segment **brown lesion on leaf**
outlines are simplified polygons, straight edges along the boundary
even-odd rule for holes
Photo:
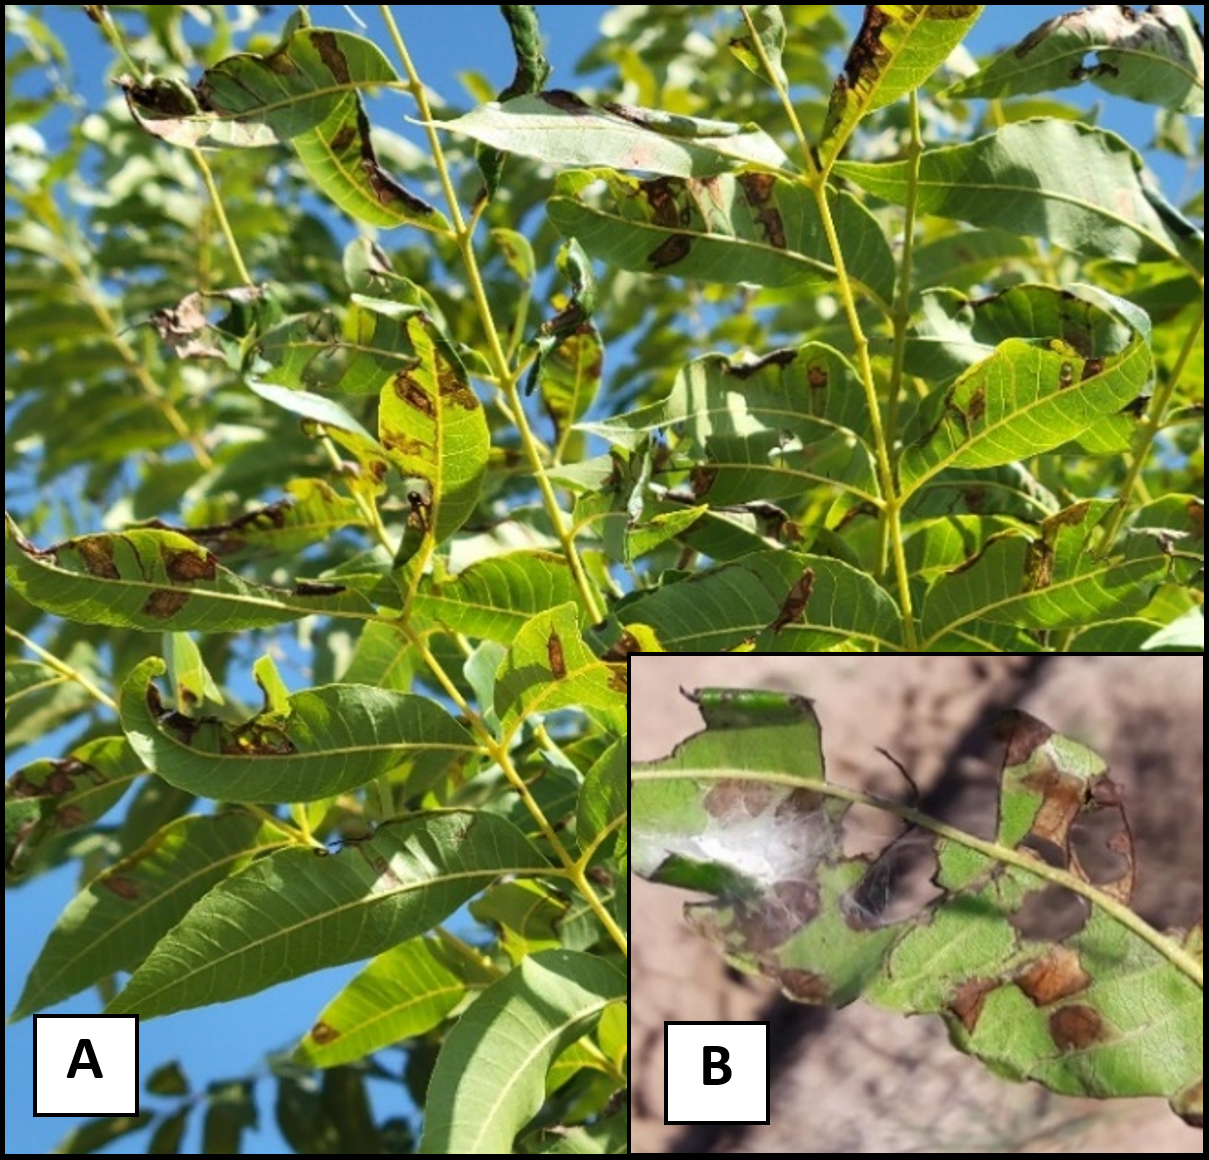
[[[1051,1014],[1048,1021],[1049,1033],[1056,1046],[1062,1051],[1083,1051],[1111,1038],[1110,1031],[1100,1014],[1093,1007],[1083,1004],[1072,1004],[1061,1007]]]
[[[191,583],[199,581],[213,581],[217,574],[217,564],[215,558],[205,550],[196,551],[187,549],[178,551],[164,551],[163,556],[166,572],[170,580],[177,583]]]
[[[351,84],[351,75],[347,60],[340,48],[336,36],[328,30],[311,29],[309,33],[309,37],[323,63],[339,85],[347,85]]]
[[[139,885],[130,879],[115,874],[101,877],[98,884],[125,901],[135,901],[140,897]]]
[[[734,904],[733,931],[744,951],[758,955],[778,948],[817,915],[819,910],[819,892],[816,883],[797,880],[776,882],[772,888],[753,900],[739,901]]]
[[[643,651],[637,638],[631,632],[623,631],[616,642],[612,645],[602,654],[601,659],[605,661],[623,661],[628,656],[634,653],[639,653]]]
[[[814,570],[807,567],[791,587],[777,616],[769,626],[773,634],[777,634],[790,624],[804,620],[806,606],[811,596],[815,577]]]
[[[225,523],[190,527],[182,527],[154,519],[138,525],[142,528],[172,532],[185,536],[219,555],[238,551],[246,545],[246,535],[250,532],[266,532],[283,528],[293,505],[293,500],[282,499],[243,514]],[[336,493],[322,481],[314,481],[317,489],[322,493],[325,502],[334,503],[337,499]]]
[[[552,89],[536,94],[540,99],[553,107],[576,116],[595,116],[595,110],[577,95],[569,91],[558,89]]]
[[[189,593],[173,589],[156,589],[150,593],[142,605],[140,611],[147,616],[166,620],[177,614],[189,601],[191,597]]]
[[[357,128],[356,133],[360,143],[360,163],[367,182],[380,205],[389,207],[399,203],[405,213],[415,216],[428,216],[435,212],[432,206],[409,191],[384,170],[378,161],[373,147],[369,121],[359,100],[356,107]]]
[[[691,470],[689,480],[691,490],[694,499],[699,499],[705,497],[711,489],[717,477],[717,468],[704,465],[698,465]]]
[[[332,583],[301,580],[295,583],[294,595],[300,597],[324,597],[337,595],[346,591],[346,586]]]
[[[1002,714],[995,726],[995,735],[1006,742],[1005,766],[1013,766],[1025,764],[1035,750],[1046,744],[1054,735],[1054,731],[1042,721],[1020,710],[1009,710]]]
[[[458,406],[467,411],[476,411],[481,403],[472,389],[465,383],[454,369],[442,360],[438,360],[438,389],[442,401]]]
[[[820,1006],[829,1004],[833,990],[828,981],[822,976],[809,971],[796,968],[772,969],[768,974],[781,988],[789,999]]]
[[[55,811],[55,821],[59,829],[63,831],[71,831],[89,822],[91,819],[84,809],[77,805],[67,805]]]
[[[822,363],[810,363],[807,368],[807,384],[813,390],[825,389],[829,382],[829,372],[827,366]]]
[[[728,359],[721,359],[721,366],[724,372],[740,380],[745,380],[770,367],[784,368],[792,364],[798,358],[795,350],[786,348],[774,351],[756,360],[748,362],[735,363]]]
[[[1203,1080],[1197,1080],[1177,1094],[1171,1102],[1172,1110],[1193,1128],[1203,1129]]]
[[[609,665],[609,672],[608,687],[613,691],[628,695],[628,675],[626,669],[620,665]]]
[[[765,172],[740,173],[737,178],[747,200],[754,207],[762,206],[770,200],[776,185],[776,179],[773,174]]]
[[[1086,989],[1092,981],[1083,968],[1079,955],[1068,947],[1059,945],[1052,947],[1041,957],[1022,970],[1015,978],[1017,986],[1036,1006],[1041,1007],[1070,997]]]
[[[977,425],[985,415],[986,409],[986,389],[984,384],[979,384],[972,393],[967,404],[967,412],[971,425]]]
[[[220,749],[223,754],[242,756],[284,756],[297,752],[297,748],[280,727],[253,720],[241,726],[226,731],[220,743]]]
[[[431,419],[435,416],[435,406],[434,401],[426,388],[405,369],[396,373],[392,379],[392,387],[394,394],[406,404]]]
[[[551,671],[556,679],[564,679],[567,675],[567,669],[562,642],[560,637],[556,631],[551,631],[547,641],[547,653]]]
[[[775,791],[773,785],[740,779],[720,779],[711,785],[702,802],[705,809],[711,816],[723,820],[741,815],[748,817],[757,817],[771,806]]]
[[[748,202],[753,208],[756,221],[760,225],[767,243],[777,249],[787,249],[787,241],[782,217],[778,209],[769,203],[776,183],[775,176],[765,173],[739,174],[738,181]]]
[[[320,1046],[333,1042],[343,1034],[336,1028],[324,1022],[318,1022],[312,1028],[310,1034],[311,1039]]]
[[[973,1033],[979,1021],[987,996],[1001,985],[998,981],[986,979],[973,979],[962,983],[956,988],[948,1008],[953,1017],[959,1021],[968,1033]]]
[[[677,233],[672,235],[647,255],[647,262],[656,269],[661,269],[674,264],[684,259],[689,253],[692,243],[692,237],[683,233]]]
[[[357,140],[358,134],[356,125],[349,123],[345,123],[330,140],[329,147],[333,153],[339,154],[344,152]]]
[[[1185,509],[1189,519],[1193,526],[1198,537],[1204,539],[1204,500],[1194,499],[1188,502]]]
[[[679,199],[683,188],[666,177],[661,177],[638,183],[638,194],[646,200],[652,211],[652,220],[655,225],[670,229],[675,229],[687,225],[691,219],[691,212],[688,206]]]
[[[866,5],[863,22],[844,65],[844,75],[849,88],[855,89],[864,85],[869,86],[884,66],[889,54],[881,39],[883,30],[891,23],[891,18],[884,10],[884,6]]]
[[[38,783],[29,778],[24,771],[18,771],[7,783],[8,794],[13,797],[35,797],[42,796],[63,797],[74,790],[78,781],[84,781],[95,787],[104,786],[108,780],[98,768],[73,756],[51,761],[46,775]]]
[[[1024,570],[1024,590],[1035,591],[1048,587],[1052,581],[1054,553],[1052,545],[1044,539],[1036,539],[1030,542]]]
[[[367,842],[355,844],[354,849],[367,863],[375,874],[375,881],[373,885],[374,892],[383,892],[387,890],[397,890],[402,888],[404,884],[402,880],[392,869],[388,860],[382,853]]]
[[[110,538],[105,536],[84,536],[72,542],[71,546],[77,550],[88,573],[105,579],[120,579],[120,573],[113,560],[113,547]]]

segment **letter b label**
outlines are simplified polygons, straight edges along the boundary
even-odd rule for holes
[[[665,1124],[767,1124],[769,1120],[769,1025],[767,1021],[666,1021],[665,1026]]]
[[[732,1072],[726,1061],[730,1058],[730,1053],[725,1047],[717,1046],[704,1046],[703,1051],[703,1084],[707,1086],[723,1085],[729,1082],[732,1077]],[[714,1078],[714,1072],[719,1073],[719,1078]]]

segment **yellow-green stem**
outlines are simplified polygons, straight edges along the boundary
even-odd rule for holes
[[[882,494],[881,510],[886,542],[890,547],[901,612],[905,651],[916,651],[917,645],[908,573],[902,542],[901,503],[897,495],[890,449],[884,428],[868,349],[869,344],[859,317],[842,250],[827,197],[826,173],[820,169],[806,139],[788,92],[780,82],[765,52],[749,12],[745,5],[741,11],[750,34],[751,45],[783,107],[802,153],[806,175],[801,179],[814,195],[836,273],[836,287],[853,339],[858,374],[865,396]]]
[[[806,173],[813,178],[819,178],[823,176],[819,170],[787,90],[781,82],[767,55],[747,6],[741,6],[741,14],[748,29],[752,49],[758,58],[765,75],[777,95],[788,118],[791,128],[802,154]]]
[[[349,490],[355,504],[379,544],[393,556],[396,548],[391,542],[381,518],[379,510],[356,488],[350,486]],[[338,474],[344,472],[344,466],[340,456],[331,439],[321,425],[319,429],[322,446]]]
[[[195,146],[188,151],[202,175],[221,231],[229,249],[239,277],[245,286],[252,286],[252,279],[244,261],[223,206],[222,200],[210,167],[201,150]]]
[[[538,444],[529,425],[517,388],[519,375],[510,368],[489,303],[473,246],[473,233],[479,214],[474,214],[468,223],[463,215],[422,83],[393,17],[390,6],[379,6],[409,83],[409,89],[416,103],[454,228],[453,239],[459,250],[487,344],[487,354],[499,387],[512,411],[523,451],[533,473],[543,504],[575,580],[587,617],[593,622],[601,621],[604,614],[583,564],[548,477]]]
[[[586,861],[571,856],[512,762],[507,738],[498,741],[482,719],[465,700],[460,691],[428,648],[422,636],[400,621],[398,627],[407,637],[445,692],[461,712],[486,754],[498,764],[505,777],[544,837],[562,866],[560,874],[573,884],[617,946],[628,955],[628,940],[597,895],[592,883],[586,876]]]
[[[881,510],[897,586],[905,652],[917,652],[917,641],[901,523],[902,502],[897,493],[889,447],[884,430],[869,351],[869,344],[863,330],[841,246],[832,216],[825,181],[812,182],[812,188],[837,275],[836,292],[840,299],[853,339],[857,371],[865,396],[882,496]]]
[[[908,186],[903,229],[903,242],[899,274],[893,310],[893,350],[888,392],[885,424],[887,440],[891,449],[892,464],[896,461],[897,415],[900,396],[902,392],[907,333],[910,320],[911,279],[917,212],[917,193],[923,147],[918,96],[913,90],[909,96],[910,134],[907,149],[908,173]]]
[[[76,683],[98,702],[118,715],[118,703],[81,673],[66,664],[19,631],[6,625],[4,630],[6,634],[19,642],[37,656],[45,665],[66,678]]]

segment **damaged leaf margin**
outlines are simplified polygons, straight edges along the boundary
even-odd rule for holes
[[[1098,755],[1023,712],[1004,719],[1006,750],[994,840],[978,839],[905,806],[826,781],[818,718],[806,698],[772,692],[714,689],[685,694],[697,703],[708,726],[659,761],[633,764],[631,811],[635,867],[642,876],[713,894],[716,901],[686,906],[689,923],[720,946],[735,966],[773,978],[792,999],[841,1006],[860,996],[905,1014],[940,1014],[956,1046],[1010,1079],[1036,1081],[1062,1094],[1108,1097],[1163,1095],[1186,1122],[1201,1127],[1203,1036],[1203,924],[1184,932],[1157,932],[1128,907],[1135,872],[1132,843],[1116,785]],[[890,887],[900,850],[922,833],[931,840],[937,895],[909,916],[899,918]],[[846,853],[844,824],[852,803],[893,814],[909,827],[875,855]],[[1082,912],[1059,932],[1041,929],[1029,916],[1048,907],[1053,894],[1076,896]]]
[[[294,26],[270,54],[241,53],[229,56],[208,69],[193,89],[174,77],[119,78],[132,116],[145,131],[178,146],[263,147],[288,141],[318,186],[354,219],[385,228],[409,223],[438,233],[450,227],[443,214],[403,186],[379,163],[360,93],[373,88],[400,86],[399,78],[381,51],[369,40],[341,30]]]

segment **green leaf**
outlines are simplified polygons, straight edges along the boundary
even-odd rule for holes
[[[1108,505],[1106,501],[1081,501],[1045,520],[1036,538],[1017,532],[1004,532],[990,538],[976,553],[953,570],[939,577],[927,592],[921,611],[922,629],[932,646],[948,633],[963,632],[979,640],[985,629],[999,624],[1042,629],[1072,629],[1129,615],[1142,610],[1170,571],[1171,557],[1160,537],[1135,533],[1126,537],[1118,550],[1106,555],[1097,540],[1096,529]]]
[[[249,802],[318,800],[354,788],[394,769],[427,776],[472,758],[478,750],[468,732],[429,698],[363,686],[339,684],[300,691],[289,698],[289,716],[266,712],[235,726],[212,717],[192,718],[177,711],[166,713],[151,680],[165,670],[162,662],[152,657],[134,668],[123,686],[120,701],[121,721],[134,750],[171,785],[220,800]]]
[[[1002,731],[1007,743],[994,839],[976,839],[910,808],[827,782],[813,704],[801,696],[749,690],[707,690],[695,695],[708,725],[663,760],[633,764],[632,820],[639,873],[659,881],[692,877],[718,900],[685,908],[692,925],[720,945],[733,965],[775,979],[792,999],[841,1006],[859,996],[904,1014],[939,1014],[947,1022],[954,1045],[1006,1078],[1038,1081],[1058,1093],[1100,1096],[1162,1095],[1191,1120],[1203,1062],[1202,928],[1162,935],[1128,909],[1135,873],[1132,844],[1119,793],[1099,755],[1023,713],[1009,714]],[[885,911],[887,883],[893,882],[897,837],[878,853],[847,855],[844,822],[852,801],[895,815],[934,844],[937,896],[908,917],[892,918]],[[1052,937],[1025,932],[1022,911],[1057,887],[1077,893],[1087,909],[1075,929]],[[1079,860],[1087,823],[1115,855],[1094,885]]]
[[[190,1088],[188,1079],[180,1065],[174,1060],[158,1066],[148,1077],[145,1086],[147,1091],[152,1094],[168,1096],[189,1094]]]
[[[117,972],[134,970],[162,937],[190,912],[190,908],[217,883],[238,873],[258,857],[283,847],[290,841],[285,831],[248,814],[226,814],[217,816],[180,818],[164,827],[146,845],[102,872],[68,904],[38,957],[10,1019],[15,1020],[59,1002]]]
[[[207,1088],[207,1104],[203,1127],[202,1151],[206,1154],[239,1154],[243,1135],[246,1130],[258,1127],[253,1081],[249,1080],[215,1082]]]
[[[656,432],[677,445],[675,466],[692,471],[692,499],[718,506],[743,503],[757,496],[766,501],[800,497],[808,488],[827,487],[861,502],[876,500],[879,490],[872,455],[859,435],[867,425],[856,371],[842,354],[821,343],[807,343],[795,349],[778,350],[759,359],[731,359],[719,354],[702,355],[680,371],[666,400],[605,421],[582,424],[581,428],[631,448],[637,446],[636,433]]]
[[[1088,257],[1104,257],[1127,263],[1174,259],[1200,275],[1204,268],[1204,235],[1164,200],[1144,179],[1144,162],[1125,141],[1113,133],[1068,121],[1037,119],[1004,126],[995,133],[969,143],[929,149],[921,157],[918,183],[914,187],[917,208],[922,212],[962,220],[981,227],[998,227],[1038,237]],[[905,205],[912,189],[910,162],[877,163],[840,162],[835,171],[880,198]]]
[[[143,1128],[155,1119],[155,1112],[144,1111],[135,1116],[118,1116],[104,1117],[87,1122],[67,1134],[53,1149],[54,1154],[86,1154],[95,1152],[111,1143]]]
[[[628,746],[621,739],[612,744],[587,772],[580,793],[577,809],[576,836],[581,849],[588,849],[599,842],[609,833],[623,830],[628,809]]]
[[[450,578],[426,577],[414,598],[412,612],[419,625],[440,626],[449,631],[508,644],[534,616],[551,608],[575,600],[578,594],[574,578],[564,558],[544,550],[503,553],[477,561]]]
[[[167,665],[168,678],[176,703],[195,708],[208,703],[216,705],[224,703],[224,697],[203,659],[197,644],[185,633],[165,633],[164,658]]]
[[[964,513],[979,515],[1003,514],[1013,516],[1031,524],[1059,510],[1059,501],[1021,464],[1013,462],[995,467],[965,470],[953,468],[939,472],[913,491],[903,513],[908,522],[933,517],[959,516]]]
[[[294,1059],[304,1065],[324,1068],[357,1060],[400,1041],[432,1031],[462,1000],[467,990],[466,982],[451,968],[438,942],[432,938],[416,937],[377,955],[328,1005],[294,1052]]]
[[[547,209],[551,221],[565,237],[576,237],[590,254],[625,269],[726,283],[747,283],[774,288],[833,281],[838,276],[817,205],[809,190],[789,178],[762,171],[747,170],[704,179],[636,178],[606,168],[559,173]],[[831,196],[831,210],[850,276],[885,303],[892,297],[895,274],[894,261],[880,226],[864,206],[846,193]]]
[[[518,154],[561,167],[607,166],[613,169],[633,169],[680,178],[705,178],[749,165],[772,170],[790,169],[787,158],[776,142],[757,126],[705,120],[615,103],[596,110],[570,92],[554,90],[485,105],[453,120],[441,122],[440,127],[504,151]]]
[[[485,991],[460,1020],[442,1047],[429,1089],[424,1130],[419,1149],[420,1154],[512,1154],[515,1137],[541,1107],[545,1097],[546,1075],[558,1054],[584,1034],[611,1001],[626,996],[626,978],[610,964],[586,953],[547,949],[532,955]]]
[[[10,752],[45,736],[60,725],[76,716],[90,703],[90,697],[78,681],[72,680],[68,673],[39,662],[5,659],[5,752]],[[70,666],[72,662],[70,656],[65,663]]]
[[[903,492],[909,494],[917,485],[949,467],[971,468],[992,467],[1024,459],[1072,440],[1121,411],[1146,391],[1151,375],[1151,353],[1145,338],[1096,306],[1072,294],[1039,288],[1023,288],[1021,293],[1010,292],[1011,302],[1029,312],[1027,330],[1054,336],[1047,339],[1009,338],[998,345],[990,357],[974,364],[951,385],[938,388],[925,398],[905,430],[900,475]]]
[[[789,84],[782,62],[782,54],[785,48],[786,30],[785,21],[779,5],[751,5],[743,9],[750,17],[764,57],[772,68],[774,81],[787,91]],[[740,32],[729,40],[728,46],[733,55],[751,72],[763,79],[767,79],[761,55],[754,46],[747,25],[743,24]]]
[[[370,839],[352,842],[338,852],[292,848],[262,858],[239,875],[216,886],[156,946],[108,1009],[110,1013],[138,1012],[142,1019],[236,998],[320,969],[380,954],[392,946],[425,933],[500,875],[543,868],[542,856],[512,824],[491,814],[449,810],[382,824]]]
[[[194,92],[168,77],[138,83],[126,77],[122,81],[132,115],[151,134],[185,147],[207,144],[240,147],[255,147],[290,141],[318,187],[356,219],[384,227],[410,223],[436,230],[448,229],[448,222],[431,206],[401,186],[378,163],[360,93],[379,84],[398,84],[398,76],[373,42],[338,29],[296,28],[270,55],[243,53],[226,58],[207,70]]]
[[[389,174],[378,161],[371,137],[370,126],[359,97],[350,92],[333,106],[327,117],[313,129],[293,137],[291,143],[319,189],[356,221],[384,228],[413,224],[432,230],[446,230],[449,222],[435,208],[408,190]]]
[[[181,533],[136,528],[123,533],[86,535],[40,550],[26,540],[14,522],[6,515],[6,576],[15,589],[38,608],[75,621],[148,631],[232,632],[284,623],[315,614],[367,616],[371,607],[361,596],[338,585],[298,582],[292,590],[247,581],[223,567],[213,553]]]
[[[300,389],[288,389],[250,377],[246,380],[249,388],[257,395],[278,407],[329,428],[357,436],[364,440],[372,442],[373,436],[340,404],[328,398]]]
[[[18,769],[6,782],[5,803],[6,848],[5,853],[6,880],[13,883],[29,872],[42,848],[56,837],[89,827],[118,803],[136,777],[145,772],[145,767],[122,737],[98,737],[77,746],[63,759],[39,759]]]
[[[866,5],[862,25],[846,59],[843,72],[837,77],[830,101],[819,152],[824,170],[834,161],[865,114],[885,106],[922,86],[958,45],[981,14],[984,5]]]
[[[181,1110],[163,1118],[157,1126],[148,1145],[148,1154],[179,1154],[186,1129],[190,1107],[187,1106]]]
[[[328,312],[290,319],[262,335],[256,345],[256,382],[295,389],[337,391],[352,394],[377,394],[386,380],[404,366],[415,364],[405,325],[406,316],[421,309],[418,305],[406,310],[392,303],[390,313],[375,308],[378,300],[365,300],[367,305],[351,304],[340,327]],[[351,430],[352,415],[332,413],[328,421]],[[264,397],[274,402],[284,400],[284,396],[274,393]]]
[[[533,617],[516,635],[497,673],[494,707],[507,734],[531,716],[574,705],[594,711],[618,734],[624,733],[627,721],[627,686],[624,671],[595,657],[583,642],[577,605],[569,602]]]
[[[1113,94],[1197,116],[1204,114],[1204,49],[1202,36],[1185,6],[1153,6],[1144,13],[1127,6],[1094,5],[1048,20],[978,73],[949,89],[948,96],[995,98],[1063,89],[1088,81]]]
[[[891,596],[864,572],[838,560],[783,551],[765,551],[695,574],[690,583],[666,577],[660,589],[633,599],[619,611],[622,621],[652,627],[668,652],[722,652],[754,641],[759,652],[836,652],[855,642],[862,651],[899,650],[900,614]]]
[[[1174,622],[1149,637],[1142,647],[1144,651],[1184,651],[1203,652],[1205,647],[1204,634],[1204,615],[1203,608],[1195,607],[1190,609]]]
[[[490,439],[483,407],[468,380],[467,372],[448,341],[425,316],[413,315],[405,324],[419,362],[397,372],[381,389],[379,413],[379,439],[391,461],[405,478],[423,480],[428,489],[417,506],[413,501],[413,518],[423,523],[422,532],[439,544],[459,529],[476,509],[485,475]]]

